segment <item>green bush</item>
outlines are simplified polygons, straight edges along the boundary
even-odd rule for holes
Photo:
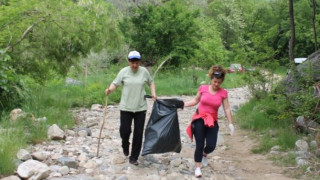
[[[242,106],[240,108],[236,115],[237,121],[242,128],[253,130],[262,135],[262,138],[259,146],[252,150],[257,153],[268,152],[272,146],[279,145],[283,149],[288,149],[293,148],[296,140],[298,140],[299,136],[296,131],[292,127],[292,115],[287,109],[288,103],[285,98],[281,98],[281,96],[276,98],[272,94],[260,99],[252,98],[249,102]]]

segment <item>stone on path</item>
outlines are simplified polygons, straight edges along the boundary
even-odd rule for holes
[[[19,180],[21,179],[17,176],[12,175],[1,179],[0,180]]]
[[[53,124],[53,125],[49,127],[47,134],[48,139],[55,140],[59,140],[64,139],[65,135],[64,131],[59,128],[60,127],[55,124]]]
[[[25,161],[32,158],[30,154],[27,150],[23,149],[20,149],[17,154],[17,158],[23,161]]]
[[[39,179],[44,179],[49,176],[50,172],[50,168],[45,164],[35,160],[31,160],[31,159],[19,165],[18,169],[17,170],[18,175],[22,178],[27,179],[27,178],[41,180]]]

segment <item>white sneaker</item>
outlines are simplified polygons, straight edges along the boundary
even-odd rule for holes
[[[208,158],[205,156],[203,156],[202,159],[202,166],[205,167],[208,165]]]
[[[195,172],[195,177],[198,178],[202,177],[202,173],[201,172],[200,167],[196,167]]]

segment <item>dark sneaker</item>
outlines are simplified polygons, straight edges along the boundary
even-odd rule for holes
[[[137,166],[140,164],[136,161],[138,160],[129,160],[129,163]]]

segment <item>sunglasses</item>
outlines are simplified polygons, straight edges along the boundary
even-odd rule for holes
[[[214,77],[219,79],[222,78],[223,78],[224,74],[222,74],[222,72],[217,71],[215,72],[214,72],[211,79],[215,78]]]

